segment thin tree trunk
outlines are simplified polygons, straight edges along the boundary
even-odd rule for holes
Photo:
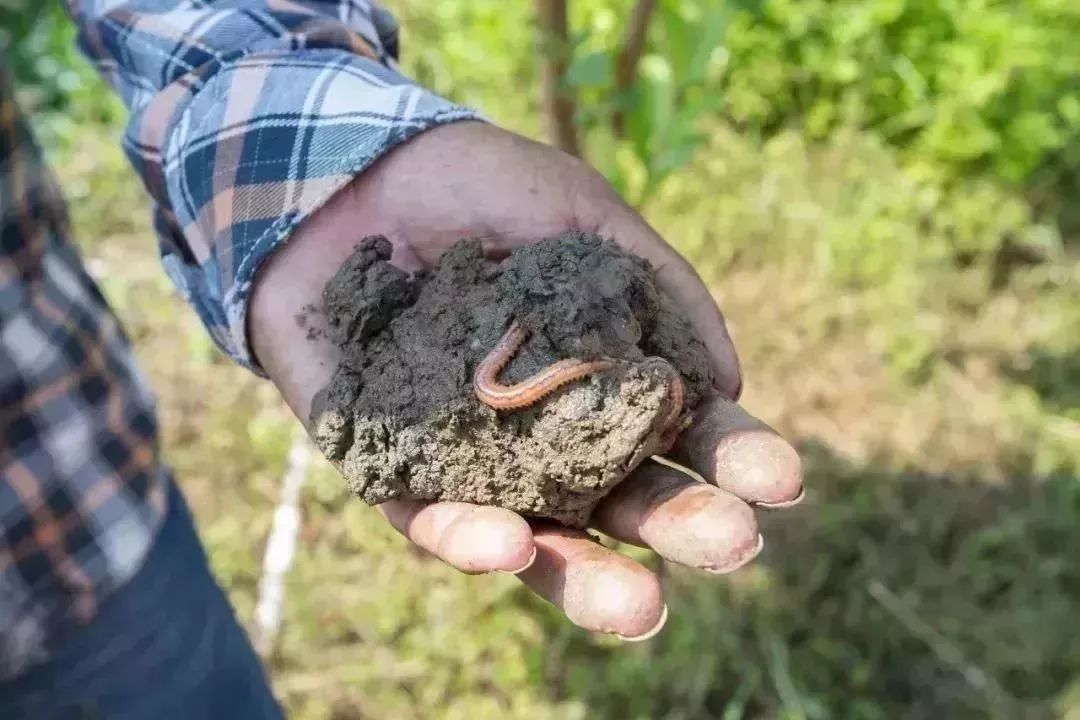
[[[576,102],[572,90],[566,87],[564,81],[571,50],[569,38],[567,0],[536,0],[535,5],[538,22],[541,31],[540,58],[542,73],[541,98],[548,136],[552,145],[570,154],[581,157],[581,152],[575,121]]]
[[[645,47],[649,23],[656,5],[656,0],[638,0],[635,4],[624,33],[622,45],[615,61],[614,74],[614,87],[617,98],[624,99],[632,88],[637,74],[637,68]],[[612,116],[613,130],[618,138],[625,135],[625,115],[618,108]]]

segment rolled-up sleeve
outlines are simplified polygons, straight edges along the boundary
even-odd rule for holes
[[[232,0],[204,4],[168,0],[69,0],[69,9],[79,25],[80,45],[120,94],[131,113],[124,137],[124,149],[152,197],[162,258],[168,274],[200,316],[216,343],[238,362],[257,371],[244,329],[251,286],[261,265],[304,219],[381,155],[411,137],[434,126],[478,117],[476,113],[423,89],[401,74],[396,63],[397,34],[395,21],[384,9],[366,0]]]

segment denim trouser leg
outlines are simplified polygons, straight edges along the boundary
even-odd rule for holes
[[[0,717],[4,720],[77,720],[278,720],[283,716],[270,691],[259,661],[218,584],[214,581],[184,500],[174,485],[169,496],[170,509],[159,536],[143,567],[129,583],[108,598],[92,623],[57,642],[51,660],[10,683],[0,684]]]

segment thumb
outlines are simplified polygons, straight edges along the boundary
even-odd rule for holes
[[[742,380],[739,361],[723,315],[711,294],[691,265],[653,230],[644,219],[620,200],[615,200],[600,223],[592,223],[601,235],[613,238],[627,250],[649,261],[654,266],[658,286],[677,302],[709,350],[716,378],[716,389],[730,399],[737,400],[742,391]]]

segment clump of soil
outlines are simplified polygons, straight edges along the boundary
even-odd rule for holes
[[[671,438],[672,365],[683,379],[688,410],[713,382],[707,351],[673,301],[657,288],[651,265],[599,237],[570,233],[518,249],[500,263],[484,258],[479,240],[462,240],[445,253],[433,270],[410,275],[391,265],[391,244],[383,237],[366,238],[325,287],[324,302],[329,335],[343,353],[334,378],[313,401],[311,423],[314,440],[345,476],[352,492],[373,505],[397,497],[499,505],[529,516],[550,518],[572,526],[583,526],[597,502],[647,456],[666,450]],[[514,320],[530,334],[498,378],[505,385],[521,381],[562,359],[617,359],[613,368],[567,384],[527,408],[497,411],[479,401],[472,386],[475,367],[496,345]]]

